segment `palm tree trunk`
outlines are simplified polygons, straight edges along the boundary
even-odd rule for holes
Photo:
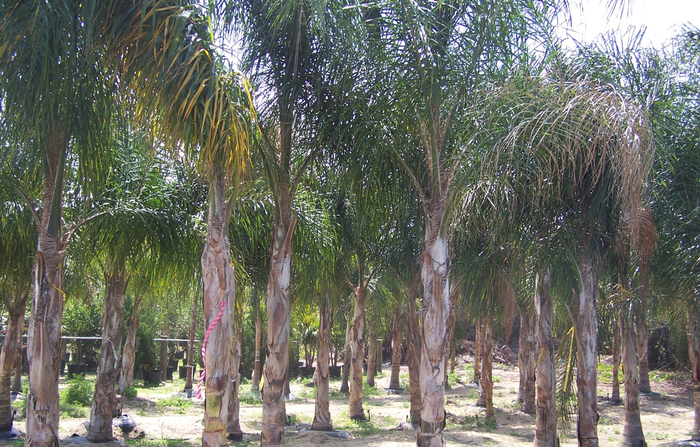
[[[481,368],[481,380],[480,385],[484,392],[486,409],[485,416],[488,420],[495,418],[495,413],[493,405],[493,391],[492,368],[493,328],[492,319],[492,311],[489,309],[486,320],[483,327],[482,359]]]
[[[18,334],[18,344],[19,348],[17,352],[12,380],[11,391],[14,392],[22,392],[22,382],[21,378],[23,366],[23,361],[22,336],[21,334]]]
[[[365,287],[362,283],[354,289],[355,299],[355,307],[353,319],[351,351],[350,387],[349,406],[349,418],[357,420],[366,420],[363,408],[362,395],[363,397],[362,382],[362,377],[363,373],[362,368],[364,354],[365,312]]]
[[[612,342],[613,358],[612,381],[611,403],[615,405],[621,403],[620,394],[619,373],[621,360],[620,355],[620,329],[619,322],[613,324],[613,335]]]
[[[65,245],[61,235],[61,227],[63,179],[67,144],[61,131],[51,134],[44,160],[46,164],[44,170],[41,224],[38,233],[37,257],[34,266],[34,275],[35,285],[33,291],[32,311],[29,325],[27,354],[29,371],[30,394],[28,398],[26,427],[27,431],[26,444],[36,447],[50,447],[58,445],[59,399],[58,384],[61,356],[61,321],[64,300],[63,285],[63,266]]]
[[[537,394],[535,432],[534,447],[555,447],[559,444],[557,435],[556,380],[554,362],[554,352],[552,336],[553,314],[553,305],[550,290],[551,277],[548,268],[544,273],[538,272],[536,279],[535,306],[537,315],[536,326],[536,343],[539,348],[539,358],[536,364],[536,384]]]
[[[476,324],[475,331],[475,337],[474,350],[475,350],[473,366],[473,378],[472,382],[477,385],[480,383],[481,375],[481,359],[482,337],[482,322],[480,317],[479,317]]]
[[[421,352],[419,348],[420,343],[419,339],[418,320],[415,303],[415,286],[412,286],[408,294],[408,304],[409,312],[406,326],[407,352],[407,360],[409,375],[410,416],[411,424],[417,427],[420,422],[422,403],[422,398],[420,388],[420,358]],[[416,280],[413,284],[417,284]]]
[[[450,313],[448,319],[448,335],[447,335],[445,351],[448,355],[448,359],[450,360],[452,370],[454,370],[454,331],[456,323],[456,319],[453,311],[455,304],[456,294],[451,294],[450,301]],[[444,372],[444,383],[448,385],[448,379],[450,370],[447,366]]]
[[[284,396],[285,381],[289,376],[289,355],[291,310],[290,305],[290,289],[292,250],[291,242],[296,220],[291,220],[291,194],[281,192],[277,200],[279,216],[273,231],[273,244],[267,293],[267,349],[268,355],[264,374],[263,397],[263,416],[261,434],[261,446],[284,446],[284,426],[286,418],[286,412]]]
[[[597,366],[596,362],[597,344],[597,335],[596,294],[598,279],[596,273],[598,269],[591,257],[583,253],[580,258],[579,270],[580,274],[581,287],[578,294],[576,330],[577,338],[577,376],[578,398],[578,438],[580,447],[598,447],[597,422],[599,416],[597,410]]]
[[[193,294],[192,315],[188,334],[187,357],[187,363],[184,390],[192,390],[193,388],[194,369],[195,363],[194,364],[195,350],[195,339],[197,323],[198,306],[199,298],[197,294]]]
[[[449,261],[448,240],[441,230],[444,210],[444,205],[437,197],[434,204],[435,209],[427,213],[426,233],[421,272],[423,287],[423,310],[421,332],[420,387],[422,401],[421,420],[417,436],[417,445],[423,447],[444,446],[443,432],[445,424],[444,393],[444,383],[446,360],[444,348],[447,341],[448,323],[450,308]]]
[[[623,436],[622,447],[646,447],[641,421],[639,398],[639,380],[637,364],[637,353],[633,330],[632,320],[634,317],[634,309],[631,305],[628,313],[620,311],[619,320],[621,328],[622,361],[624,374],[624,380],[626,396],[624,401],[625,407],[625,418],[622,436]]]
[[[700,441],[700,335],[698,331],[698,322],[697,318],[698,310],[697,302],[690,300],[688,307],[688,336],[689,354],[692,371],[694,403],[694,424],[691,437],[692,441]]]
[[[11,430],[13,426],[13,414],[11,404],[11,378],[15,363],[19,356],[21,366],[21,356],[16,355],[21,348],[21,344],[28,289],[18,289],[14,306],[10,305],[9,300],[5,301],[9,311],[9,319],[5,336],[0,353],[0,432],[6,432]]]
[[[377,349],[376,332],[372,329],[369,335],[368,349],[367,366],[367,371],[366,382],[369,386],[374,387],[375,385],[375,377],[376,365]]]
[[[401,303],[399,299],[392,324],[392,362],[391,375],[389,389],[394,390],[400,390],[400,378],[401,348],[401,327],[400,323],[401,311]]]
[[[344,364],[343,366],[342,381],[340,389],[340,392],[345,393],[349,393],[349,380],[351,364],[350,360],[351,358],[351,350],[352,328],[352,320],[347,317],[346,335],[343,360]]]
[[[136,333],[138,326],[138,311],[143,299],[143,294],[142,294],[135,300],[130,319],[129,327],[122,353],[122,361],[121,372],[119,376],[119,381],[118,390],[119,394],[123,394],[128,387],[131,386],[133,379],[135,359]]]
[[[530,312],[523,310],[520,314],[520,331],[518,357],[520,382],[518,396],[518,401],[523,402],[522,411],[527,414],[535,414],[536,410],[535,393],[535,365],[536,361],[535,356],[537,352],[535,336],[535,316]]]
[[[240,423],[240,408],[239,393],[241,376],[239,371],[240,367],[240,356],[242,340],[242,333],[239,326],[232,348],[230,375],[234,378],[229,383],[229,392],[230,396],[228,406],[227,436],[227,440],[236,441],[243,441],[243,435]]]
[[[636,325],[636,347],[639,370],[639,391],[642,393],[651,393],[649,374],[649,370],[647,316],[648,291],[650,270],[648,262],[641,261],[639,271],[640,286],[638,292],[641,304],[640,313],[641,317]]]
[[[480,317],[478,320],[478,325],[476,334],[476,338],[478,343],[475,350],[475,359],[474,366],[479,365],[479,369],[478,396],[475,405],[481,407],[486,407],[486,394],[484,386],[484,363],[485,351],[484,347],[485,337],[485,322]]]
[[[330,362],[330,340],[332,324],[332,320],[328,294],[330,292],[324,292],[324,296],[320,308],[320,318],[318,336],[318,355],[316,365],[316,392],[314,418],[312,425],[312,430],[332,430],[332,422],[329,408],[330,394],[329,366]]]
[[[260,385],[260,379],[262,375],[261,347],[262,335],[262,321],[260,313],[259,305],[256,305],[255,335],[255,361],[251,389],[253,393],[259,393]]]
[[[235,278],[230,256],[230,244],[228,236],[228,225],[231,209],[227,194],[226,182],[223,174],[214,172],[210,181],[209,196],[209,209],[207,223],[207,237],[201,259],[203,291],[203,312],[206,331],[203,349],[203,357],[205,369],[205,398],[204,427],[202,437],[202,447],[216,447],[227,445],[226,434],[226,426],[228,418],[229,383],[231,379],[231,346],[235,323],[233,314],[235,306]]]
[[[118,350],[121,346],[124,329],[124,302],[128,280],[127,278],[125,260],[121,260],[114,263],[110,262],[105,273],[105,294],[102,324],[102,340],[99,361],[99,367],[91,409],[90,422],[87,439],[93,442],[113,440],[112,423],[113,414],[116,401],[115,386],[119,369]]]

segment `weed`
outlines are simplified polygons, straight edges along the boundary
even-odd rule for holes
[[[138,391],[134,386],[130,386],[124,390],[123,396],[129,399],[133,399],[137,397],[138,393]]]
[[[239,393],[239,401],[244,404],[251,405],[258,405],[262,404],[262,400],[259,393],[255,393],[251,391],[246,391],[248,392]]]
[[[60,397],[62,405],[74,405],[87,406],[91,405],[94,389],[94,381],[88,381],[81,375],[75,375],[73,379],[69,380],[67,388],[63,390]]]
[[[376,387],[369,386],[366,382],[363,382],[363,396],[378,396],[382,395],[381,391]]]
[[[189,400],[178,396],[171,396],[171,397],[160,399],[156,402],[157,406],[162,409],[165,407],[169,407],[174,408],[176,413],[180,414],[184,414],[187,410],[193,407],[193,403]]]

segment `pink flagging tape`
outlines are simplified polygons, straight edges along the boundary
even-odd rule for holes
[[[205,379],[206,373],[206,359],[205,350],[206,344],[211,333],[214,329],[220,320],[225,310],[225,307],[227,303],[226,301],[221,301],[214,307],[219,307],[221,308],[218,314],[215,318],[210,324],[205,334],[201,350],[203,366],[198,383],[197,394],[197,399],[202,399],[202,385]]]

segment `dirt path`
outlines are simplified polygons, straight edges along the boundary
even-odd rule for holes
[[[338,392],[340,381],[331,382],[331,412],[335,428],[350,433],[351,439],[333,438],[321,433],[304,431],[304,426],[312,422],[314,409],[314,390],[298,381],[292,383],[291,388],[294,399],[287,403],[287,414],[295,424],[287,430],[287,446],[309,446],[322,444],[329,447],[407,447],[415,445],[416,430],[394,430],[398,423],[406,420],[409,412],[408,393],[388,394],[382,390],[389,384],[389,371],[377,378],[378,389],[365,397],[365,409],[372,419],[367,423],[355,423],[347,417],[348,399]],[[516,368],[495,364],[494,374],[494,404],[496,408],[497,426],[484,424],[483,409],[474,406],[478,389],[466,381],[470,376],[469,365],[459,362],[457,380],[446,394],[448,419],[445,437],[449,445],[485,445],[531,446],[533,440],[534,418],[519,411],[520,405],[514,401],[517,393],[518,375]],[[184,398],[179,393],[184,381],[176,380],[164,386],[149,388],[138,387],[138,397],[124,402],[124,412],[131,415],[145,435],[145,439],[128,441],[133,445],[184,447],[200,445],[202,410],[202,400]],[[642,420],[648,446],[668,445],[675,440],[688,439],[693,422],[692,394],[689,379],[652,381],[653,395],[642,397]],[[617,446],[621,445],[624,410],[621,405],[613,406],[607,403],[606,396],[610,394],[610,384],[599,383],[599,437],[601,446]],[[259,431],[262,412],[260,403],[253,400],[249,393],[250,385],[242,384],[241,424],[245,435],[244,442],[231,445],[259,445]],[[78,430],[83,419],[61,419],[60,434],[63,438]],[[559,433],[562,446],[576,446],[575,415],[569,430]],[[401,376],[402,385],[407,385],[407,372],[404,366]],[[17,426],[24,428],[21,421]]]

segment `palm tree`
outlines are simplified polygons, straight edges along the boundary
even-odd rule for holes
[[[597,327],[595,293],[607,241],[611,239],[620,215],[628,216],[627,221],[634,241],[638,233],[642,186],[649,170],[653,152],[648,125],[643,113],[613,89],[583,81],[530,79],[523,85],[527,91],[533,87],[535,93],[529,101],[518,100],[505,108],[511,112],[510,133],[505,139],[506,147],[523,151],[519,157],[535,161],[530,184],[535,186],[534,208],[548,210],[551,216],[559,216],[565,224],[551,228],[559,241],[571,251],[578,271],[578,286],[574,296],[576,322],[578,403],[578,429],[579,443],[584,446],[597,445],[596,361]],[[527,112],[516,104],[528,104]]]
[[[0,232],[3,236],[0,246],[0,276],[4,285],[0,290],[0,295],[9,315],[7,327],[0,354],[0,432],[11,432],[13,422],[13,413],[11,405],[11,377],[18,352],[20,352],[26,307],[26,303],[31,287],[32,256],[35,249],[36,233],[32,203],[25,203],[25,199],[17,196],[15,191],[9,189],[14,183],[10,178],[3,176],[0,185],[0,201],[3,205]]]

